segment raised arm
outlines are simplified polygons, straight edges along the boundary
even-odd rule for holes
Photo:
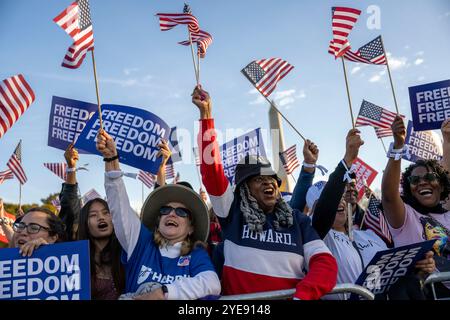
[[[132,255],[133,251],[136,246],[140,232],[141,223],[137,215],[131,207],[124,183],[122,179],[123,174],[120,168],[115,142],[110,135],[103,130],[100,130],[97,136],[97,150],[103,155],[105,163],[105,186],[108,204],[112,217],[115,233],[122,247],[127,252],[128,260]]]
[[[74,239],[73,230],[74,221],[78,220],[81,208],[81,202],[78,196],[78,186],[76,176],[76,165],[79,158],[78,152],[71,143],[67,148],[64,155],[68,168],[65,181],[62,185],[62,189],[59,196],[61,207],[59,215],[66,227],[66,232],[68,239]]]
[[[310,140],[306,140],[303,147],[303,152],[304,164],[301,169],[300,175],[296,184],[289,204],[292,208],[297,209],[303,212],[306,204],[306,195],[309,188],[312,184],[314,178],[315,168],[319,155],[319,150],[317,146],[312,142]]]
[[[444,168],[448,171],[450,172],[450,119],[446,119],[443,123],[441,127],[441,131],[443,138],[443,157],[441,163]]]
[[[166,185],[166,165],[168,161],[172,154],[168,144],[168,142],[163,140],[158,146],[159,146],[160,150],[157,155],[158,157],[162,157],[162,161],[159,168],[157,175],[157,185],[162,186]]]
[[[232,189],[226,176],[225,176],[220,154],[219,146],[216,140],[217,136],[214,126],[214,121],[212,117],[212,103],[209,94],[198,85],[194,90],[192,96],[192,101],[198,108],[200,112],[200,131],[198,137],[198,141],[201,164],[200,169],[203,183],[208,193],[216,215],[222,218],[227,218],[234,197]]]
[[[0,226],[9,244],[11,244],[14,233],[14,231],[9,222],[9,219],[6,217],[4,209],[3,201],[4,200],[0,199]]]
[[[353,129],[348,132],[346,140],[346,151],[343,160],[338,165],[334,172],[330,176],[321,194],[314,210],[312,225],[322,240],[333,226],[338,207],[344,193],[347,180],[343,179],[347,171],[347,168],[350,169],[359,152],[359,149],[364,143],[360,136],[360,131],[356,129]]]
[[[389,158],[386,168],[383,175],[382,184],[382,203],[385,215],[389,223],[393,228],[397,229],[402,227],[405,220],[405,210],[403,201],[400,196],[399,188],[401,169],[401,157],[398,157],[398,161],[393,158]],[[401,117],[398,115],[391,126],[394,137],[394,149],[398,150],[404,147],[406,135],[406,129]]]

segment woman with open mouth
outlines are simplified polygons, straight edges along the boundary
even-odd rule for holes
[[[159,187],[150,194],[145,202],[141,211],[141,222],[138,216],[131,207],[122,177],[123,173],[120,168],[115,142],[104,130],[100,130],[97,139],[97,150],[103,155],[105,163],[105,187],[116,235],[123,249],[122,260],[124,264],[126,273],[126,295],[123,297],[141,300],[183,300],[204,298],[208,296],[219,296],[221,289],[220,282],[204,246],[198,244],[207,241],[209,226],[209,219],[207,207],[199,195],[192,190],[182,185],[172,184]]]
[[[65,181],[62,186],[60,197],[61,208],[60,215],[66,225],[66,233],[71,240],[89,240],[90,258],[91,300],[116,300],[124,290],[125,284],[125,274],[120,260],[121,252],[121,247],[115,235],[111,216],[107,202],[100,198],[90,200],[81,207],[81,202],[78,196],[78,186],[76,174],[76,169],[79,158],[78,152],[71,143],[67,148],[64,154],[67,165],[67,169]]]
[[[394,135],[394,144],[388,155],[389,159],[383,176],[382,187],[382,202],[391,233],[396,247],[433,239],[437,239],[434,250],[437,269],[443,271],[450,271],[450,247],[448,241],[450,234],[450,212],[443,208],[442,203],[449,196],[450,184],[449,173],[435,160],[420,160],[408,167],[400,180],[402,152],[405,146],[406,129],[401,117],[397,116],[391,127]],[[446,287],[440,286],[440,294],[450,297],[450,290]],[[399,191],[400,182],[403,189],[403,196]],[[449,121],[443,123],[443,134],[445,139],[444,127]],[[448,153],[443,158],[448,158]],[[434,231],[429,229],[434,227]]]

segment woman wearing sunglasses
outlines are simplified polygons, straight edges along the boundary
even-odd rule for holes
[[[449,247],[441,244],[447,243],[450,235],[450,212],[443,208],[442,203],[449,195],[450,187],[450,181],[447,171],[435,160],[418,161],[406,168],[400,181],[401,163],[401,154],[405,145],[406,129],[401,117],[397,116],[392,125],[392,129],[394,137],[394,147],[388,154],[389,160],[383,175],[382,190],[382,202],[385,214],[389,224],[394,243],[396,247],[433,239],[437,239],[439,244],[434,247],[437,270],[445,264],[449,265],[450,253]],[[431,231],[429,226],[435,226],[440,230]],[[403,190],[403,195],[401,196],[399,190],[400,182]]]
[[[186,187],[172,184],[159,187],[150,194],[145,202],[141,211],[142,223],[131,207],[122,177],[123,173],[120,169],[115,142],[105,131],[101,130],[97,137],[97,150],[103,155],[105,163],[105,187],[116,235],[124,251],[122,257],[126,274],[126,292],[131,294],[138,292],[143,294],[131,295],[134,299],[147,300],[160,300],[169,299],[182,300],[203,298],[207,296],[219,295],[221,288],[219,280],[206,250],[201,246],[197,246],[198,242],[205,242],[208,236],[209,220],[207,208],[198,194]]]

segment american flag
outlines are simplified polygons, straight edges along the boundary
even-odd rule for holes
[[[355,62],[366,63],[366,64],[385,65],[387,64],[386,56],[383,47],[381,36],[378,37],[361,47],[355,52],[353,52],[350,50],[346,51],[343,57],[347,60]]]
[[[166,173],[166,181],[167,179],[171,179],[175,178],[175,172],[173,163],[167,163],[165,167]]]
[[[197,147],[193,147],[193,151],[195,159],[195,162],[196,166],[200,166],[201,164],[199,153],[199,149]]]
[[[188,25],[189,32],[193,33],[197,33],[200,31],[199,24],[197,18],[190,13],[180,13],[176,14],[168,13],[158,13],[155,15],[159,17],[160,30],[165,31],[169,30],[180,24]]]
[[[73,43],[68,49],[61,66],[73,69],[78,68],[82,63],[86,55],[87,51],[94,49],[94,42],[92,22],[91,21],[89,4],[88,0],[78,0],[73,3],[56,17],[52,20],[56,23],[75,41]]]
[[[374,128],[378,139],[380,139],[386,137],[391,136],[393,135],[392,130],[391,128],[382,128],[376,127]]]
[[[241,71],[256,88],[258,90],[265,96],[267,97],[273,92],[276,87],[277,83],[289,73],[294,67],[286,61],[279,58],[271,58],[269,59],[263,59],[254,61],[249,64],[243,69]]]
[[[27,178],[21,163],[21,141],[20,141],[17,146],[15,150],[10,158],[7,163],[8,168],[9,168],[16,177],[19,180],[20,184],[24,184],[27,180]]]
[[[0,84],[0,138],[5,134],[7,130],[13,126],[13,125],[32,103],[35,99],[34,92],[24,78],[22,74],[19,74],[3,80]]]
[[[289,175],[293,173],[295,169],[299,167],[300,166],[296,153],[296,145],[294,145],[284,151],[279,153],[280,158],[287,175]]]
[[[51,171],[56,175],[62,179],[62,180],[66,180],[67,173],[66,175],[67,164],[65,163],[44,163],[44,166]]]
[[[373,104],[365,100],[363,100],[358,116],[356,120],[356,126],[365,126],[367,125],[375,127],[384,128],[390,128],[397,114],[395,113]]]
[[[344,7],[332,7],[332,26],[333,38],[330,45],[330,49],[334,52],[334,56],[337,58],[342,56],[346,51],[350,49],[350,44],[348,41],[348,36],[351,31],[356,23],[362,11],[356,9]]]
[[[371,194],[368,207],[366,211],[365,222],[363,228],[364,230],[369,229],[373,231],[387,243],[390,244],[392,243],[392,237],[390,233],[386,219],[383,213],[380,209],[381,205],[380,201],[374,196],[376,195]]]
[[[192,42],[197,44],[197,50],[200,57],[200,58],[204,58],[205,57],[207,48],[212,44],[213,40],[212,36],[208,32],[201,30],[197,33],[191,33],[191,36]],[[180,42],[178,43],[182,45],[189,46],[191,41],[187,40],[185,41]]]
[[[5,180],[13,179],[14,176],[11,170],[7,169],[9,170],[1,171],[0,174],[0,183],[1,185],[4,181]]]
[[[85,204],[89,201],[98,198],[102,198],[102,197],[95,189],[91,189],[83,195],[82,200],[83,205]]]
[[[137,177],[140,181],[149,188],[152,188],[154,185],[156,178],[153,174],[140,170],[137,176]]]

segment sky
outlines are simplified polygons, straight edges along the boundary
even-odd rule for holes
[[[271,97],[285,115],[302,134],[316,143],[320,150],[319,163],[332,171],[345,154],[345,135],[351,127],[351,123],[341,63],[326,52],[331,38],[331,6],[348,6],[362,10],[361,16],[349,38],[354,50],[381,34],[388,54],[400,112],[411,120],[408,87],[450,79],[450,0],[345,1],[311,0],[229,0],[225,1],[191,0],[189,4],[202,29],[212,34],[214,41],[201,63],[200,82],[211,95],[216,128],[229,133],[223,138],[227,140],[237,134],[257,128],[269,129],[268,104],[239,71],[251,61],[264,58],[279,57],[296,66],[278,85]],[[161,33],[155,14],[159,12],[175,13],[182,12],[183,0],[90,0],[95,42],[95,55],[101,102],[139,107],[156,114],[171,125],[191,132],[189,146],[194,143],[197,131],[198,109],[191,103],[190,95],[195,85],[195,80],[190,49],[176,43],[187,39],[186,27],[180,27]],[[19,140],[22,139],[22,158],[28,181],[22,188],[22,203],[39,203],[40,199],[60,190],[62,180],[45,168],[43,162],[64,162],[63,151],[47,146],[48,124],[52,95],[95,103],[96,98],[91,57],[87,56],[81,67],[74,70],[60,67],[71,38],[51,20],[70,4],[72,0],[0,0],[1,79],[20,73],[24,75],[36,94],[36,100],[21,118],[0,140],[0,170],[6,169],[6,164]],[[347,69],[355,119],[363,98],[394,112],[395,108],[386,67],[365,65],[348,62]],[[372,128],[361,128],[364,143],[359,157],[380,172],[373,184],[374,189],[380,188],[382,171],[388,160]],[[89,172],[78,172],[79,187],[82,194],[93,188],[104,196],[104,170],[102,158],[92,155],[81,155],[79,164],[89,163]],[[17,203],[19,198],[19,184],[16,178],[0,185],[0,196],[4,201]],[[126,178],[125,182],[133,208],[139,210],[142,200],[142,186],[140,181]],[[191,163],[176,164],[176,170],[198,190],[199,184],[195,164]],[[300,160],[303,140],[283,121],[286,146],[296,144]],[[264,142],[269,156],[271,143],[267,136]],[[124,171],[137,172],[134,168],[123,166]],[[144,198],[151,191],[145,187]],[[386,138],[387,147],[392,138]]]

